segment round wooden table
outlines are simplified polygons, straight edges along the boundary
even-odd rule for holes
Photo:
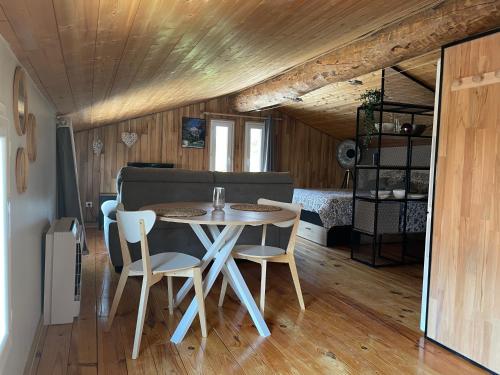
[[[213,286],[218,276],[221,272],[226,276],[230,285],[240,300],[246,307],[260,335],[265,337],[269,336],[270,332],[232,256],[231,252],[246,225],[256,226],[289,221],[296,218],[296,213],[283,209],[276,211],[263,212],[235,210],[229,207],[236,203],[226,203],[224,210],[220,211],[215,211],[211,202],[172,202],[145,206],[140,209],[157,211],[157,219],[162,221],[189,224],[203,245],[206,249],[201,266],[202,272],[213,259],[214,261],[203,281],[204,296],[206,297]],[[191,325],[197,313],[198,307],[197,301],[194,297],[172,336],[171,341],[175,343],[180,343]],[[181,208],[200,209],[205,210],[206,214],[200,216],[184,217],[176,217],[162,216],[160,211],[170,209],[183,209]],[[193,285],[192,280],[188,279],[176,295],[175,304],[178,305],[185,297]],[[212,241],[201,226],[206,225],[212,237]],[[219,231],[219,226],[224,226],[223,230]]]

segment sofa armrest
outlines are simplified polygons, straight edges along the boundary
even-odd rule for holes
[[[123,261],[121,251],[121,247],[119,238],[118,227],[116,221],[111,221],[110,219],[109,225],[104,227],[105,233],[105,240],[107,236],[108,246],[108,251],[111,262],[114,267],[123,267]],[[108,233],[106,234],[106,229]]]
[[[104,238],[106,248],[108,251],[109,253],[109,227],[112,223],[116,223],[116,220],[114,220],[111,218],[110,217],[104,216],[103,224],[103,228]]]

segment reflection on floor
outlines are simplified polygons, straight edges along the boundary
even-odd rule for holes
[[[215,285],[206,302],[209,331],[208,338],[202,340],[197,320],[180,345],[172,345],[169,339],[190,299],[187,299],[171,317],[167,308],[166,281],[153,286],[149,301],[150,305],[139,358],[131,360],[132,345],[140,290],[140,279],[129,280],[114,324],[110,333],[103,330],[118,278],[110,264],[102,239],[102,232],[89,230],[90,255],[84,257],[81,317],[72,324],[48,327],[37,357],[38,374],[80,373],[89,374],[163,374],[167,373],[250,374],[307,374],[378,373],[391,374],[414,373],[444,374],[481,373],[479,369],[422,338],[418,326],[421,291],[421,266],[374,269],[350,260],[348,252],[324,248],[305,240],[299,240],[296,254],[307,311],[301,313],[286,265],[271,264],[268,270],[268,287],[265,319],[272,333],[266,340],[258,335],[245,309],[238,304],[232,291],[228,293],[223,309],[218,309],[217,302],[221,279]],[[242,262],[239,266],[253,294],[257,297],[259,286],[259,265]]]

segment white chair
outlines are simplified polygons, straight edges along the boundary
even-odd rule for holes
[[[104,217],[103,224],[104,237],[106,248],[109,254],[109,228],[110,224],[116,222],[116,221],[110,218],[110,214],[113,212],[117,210],[118,202],[117,200],[109,200],[104,202],[101,206],[101,210],[103,214],[103,219]]]
[[[111,328],[128,276],[142,276],[143,278],[132,357],[134,360],[138,357],[147,305],[148,297],[151,286],[160,281],[163,276],[168,276],[169,311],[173,314],[173,300],[172,277],[192,277],[199,308],[199,318],[203,337],[207,336],[205,312],[200,264],[200,260],[190,255],[175,252],[161,253],[150,256],[147,235],[151,230],[156,220],[156,215],[154,211],[141,211],[129,212],[117,210],[117,219],[122,255],[124,264],[108,318],[107,331]],[[128,243],[136,243],[140,241],[142,258],[134,262],[131,261]]]
[[[267,262],[288,263],[301,309],[304,310],[305,308],[295,261],[294,254],[295,245],[297,232],[300,220],[301,205],[274,201],[260,198],[258,204],[272,205],[296,212],[297,215],[295,219],[285,222],[273,224],[279,227],[292,227],[289,243],[286,250],[276,247],[265,245],[266,237],[267,225],[263,226],[261,245],[239,245],[235,247],[232,253],[233,258],[238,259],[244,259],[261,264],[260,312],[264,315],[266,282]],[[224,276],[219,301],[219,306],[222,306],[227,287],[228,280]]]

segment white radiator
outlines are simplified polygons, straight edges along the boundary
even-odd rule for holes
[[[45,268],[44,291],[44,325],[72,323],[74,317],[78,316],[80,311],[81,281],[81,267],[82,255],[81,242],[82,234],[81,227],[76,218],[62,218],[62,219],[54,221],[46,235]]]

